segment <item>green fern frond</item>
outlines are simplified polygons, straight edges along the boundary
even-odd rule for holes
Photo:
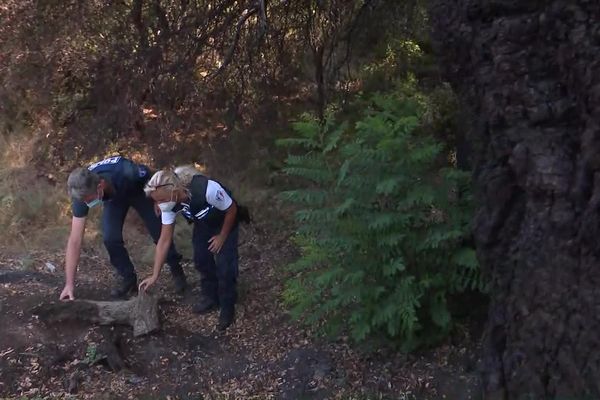
[[[281,145],[296,147],[296,153],[288,157],[283,172],[296,179],[297,186],[280,194],[281,198],[295,206],[298,236],[294,239],[302,254],[288,269],[290,276],[283,295],[294,316],[331,332],[347,329],[355,340],[364,340],[371,335],[384,334],[398,341],[402,349],[410,350],[446,335],[453,323],[447,304],[450,295],[465,290],[486,290],[487,286],[472,248],[466,246],[472,214],[469,174],[450,168],[440,168],[438,164],[445,147],[419,129],[425,102],[413,81],[395,95],[376,95],[352,127],[348,121],[337,121],[333,113],[326,113],[324,125],[308,115],[293,124],[297,137],[282,140]]]

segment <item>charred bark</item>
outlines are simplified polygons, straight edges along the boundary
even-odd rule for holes
[[[492,300],[486,332],[483,368],[485,389],[490,398],[530,398],[539,399],[589,396],[594,399],[600,397],[600,213],[600,5],[599,1],[431,0],[431,14],[434,40],[446,76],[476,117],[471,129],[471,139],[481,144],[474,176],[480,205],[475,222],[475,232],[480,260],[492,280]]]

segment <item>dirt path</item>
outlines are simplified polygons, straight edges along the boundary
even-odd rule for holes
[[[0,397],[55,398],[71,393],[78,398],[120,399],[148,397],[178,399],[243,399],[406,398],[474,398],[474,363],[468,350],[460,346],[444,346],[433,352],[409,357],[384,350],[364,353],[352,349],[345,339],[329,342],[318,339],[287,317],[280,297],[284,264],[295,255],[286,234],[265,220],[256,223],[242,232],[240,250],[241,255],[240,300],[235,324],[224,334],[214,331],[217,315],[197,316],[191,313],[191,305],[197,296],[198,275],[188,263],[186,269],[192,290],[182,297],[173,296],[168,275],[162,275],[160,287],[162,330],[150,336],[134,339],[128,327],[107,328],[69,324],[47,327],[31,314],[31,309],[41,303],[57,300],[63,281],[62,271],[50,272],[44,263],[62,266],[61,254],[33,254],[26,269],[17,259],[0,258]],[[101,253],[87,252],[83,258],[77,296],[81,298],[106,299],[113,280],[111,268]],[[106,342],[117,342],[125,361],[125,368],[115,373],[101,360]]]

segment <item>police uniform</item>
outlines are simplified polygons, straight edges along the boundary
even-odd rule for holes
[[[237,218],[218,255],[209,251],[209,238],[219,234],[222,228],[227,211],[234,201],[229,191],[218,182],[199,174],[193,177],[190,187],[190,199],[188,203],[180,203],[171,211],[161,213],[162,223],[168,225],[173,224],[177,213],[181,213],[188,221],[194,224],[193,235],[194,265],[201,275],[201,287],[202,295],[221,307],[221,312],[232,312],[237,298],[236,286],[238,273],[238,222]]]
[[[134,208],[142,219],[154,242],[157,243],[161,230],[161,221],[155,214],[153,201],[145,195],[143,190],[144,186],[151,176],[149,168],[144,165],[140,165],[120,156],[114,156],[93,164],[88,167],[91,172],[95,173],[108,182],[113,189],[110,195],[105,193],[103,200],[102,231],[104,244],[109,254],[111,264],[115,267],[126,283],[135,282],[137,278],[134,267],[124,244],[122,232],[125,218],[130,207]],[[180,263],[181,257],[177,252],[172,242],[167,257],[167,262],[174,277],[184,275]],[[84,201],[72,199],[72,216],[82,218],[88,216],[89,208]]]

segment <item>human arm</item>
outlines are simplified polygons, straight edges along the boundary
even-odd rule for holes
[[[74,287],[77,269],[80,257],[84,234],[86,221],[86,217],[74,217],[72,219],[72,223],[71,230],[67,244],[65,259],[65,286],[60,296],[60,300],[74,300]]]
[[[209,251],[216,254],[219,253],[229,234],[235,225],[237,216],[237,206],[236,204],[224,188],[216,181],[209,180],[207,187],[206,198],[208,203],[218,209],[218,210],[225,211],[224,221],[219,234],[214,236],[209,239]]]
[[[139,286],[140,290],[144,291],[156,283],[160,274],[161,269],[165,262],[169,248],[173,239],[175,223],[174,222],[170,224],[163,224],[161,228],[161,234],[156,246],[152,275],[142,281]]]
[[[209,239],[209,251],[210,251],[216,254],[219,253],[224,243],[234,226],[236,221],[237,211],[237,206],[235,202],[232,202],[230,206],[227,210],[225,215],[223,224],[221,230],[219,234],[214,236]]]

